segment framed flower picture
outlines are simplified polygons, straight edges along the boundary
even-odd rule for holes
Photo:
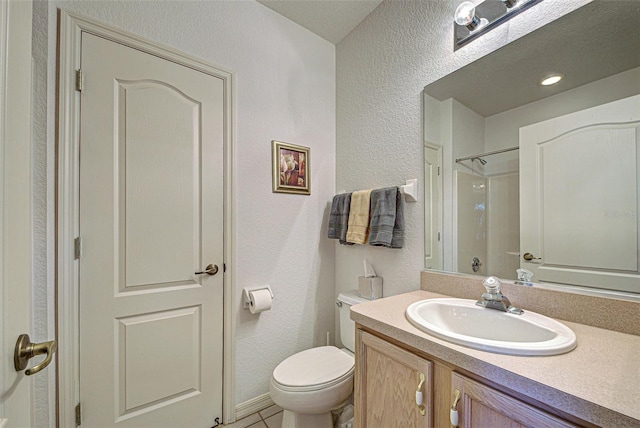
[[[273,140],[272,145],[273,192],[280,193],[286,193],[310,195],[310,148]]]

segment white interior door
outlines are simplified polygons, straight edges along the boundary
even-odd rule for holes
[[[520,180],[521,256],[528,252],[536,258],[531,260],[521,260],[521,266],[534,272],[534,280],[573,284],[635,292],[640,292],[640,219],[638,214],[640,206],[640,95],[638,95],[525,127],[520,130]]]
[[[424,152],[425,164],[425,268],[430,269],[443,269],[442,244],[442,191],[441,168],[442,149],[439,147],[425,146]]]
[[[31,20],[32,6],[30,1],[3,1],[0,5],[0,78],[0,157],[1,161],[0,176],[0,228],[2,245],[0,263],[0,356],[2,364],[0,372],[0,427],[31,427],[31,378],[26,376],[24,371],[15,371],[13,358],[15,345],[19,335],[29,333],[31,329],[31,227],[31,72]]]
[[[222,413],[223,231],[223,84],[220,79],[87,33],[83,33],[81,61],[84,79],[81,95],[80,166],[80,232],[82,247],[80,262],[80,393],[83,426],[187,427],[210,427]],[[216,275],[200,273],[210,264],[218,267]]]

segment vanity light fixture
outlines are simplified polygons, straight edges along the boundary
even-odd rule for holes
[[[543,0],[486,0],[475,5],[470,1],[465,1],[456,8],[454,15],[454,51],[474,40],[494,28]]]
[[[456,24],[466,26],[471,32],[480,24],[480,20],[475,14],[475,5],[470,1],[465,1],[458,6],[454,14],[454,20]]]
[[[548,86],[553,85],[559,82],[564,76],[565,75],[559,74],[555,74],[548,76],[543,79],[540,81],[540,85],[544,86]]]
[[[509,9],[513,7],[517,4],[518,4],[518,0],[501,0],[505,5]]]

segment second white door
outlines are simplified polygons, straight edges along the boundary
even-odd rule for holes
[[[222,414],[223,229],[223,152],[224,88],[221,79],[87,33],[83,33],[81,61],[85,84],[81,93],[80,169],[80,232],[82,251],[80,262],[80,392],[84,427],[124,426],[147,427],[211,427]]]
[[[520,176],[521,266],[533,272],[535,280],[579,285],[638,293],[640,289],[640,220],[638,213],[640,206],[640,95],[634,96],[528,126],[520,129]]]

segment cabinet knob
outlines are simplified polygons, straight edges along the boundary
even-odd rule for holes
[[[416,404],[422,416],[423,414],[423,417],[426,413],[425,407],[423,403],[423,394],[422,390],[423,384],[424,384],[426,379],[424,374],[420,372],[420,381],[417,387],[416,394],[415,399],[416,397]]]
[[[457,388],[454,393],[454,400],[452,404],[452,406],[450,410],[450,422],[452,426],[452,427],[457,428],[459,423],[459,420],[457,407],[461,397],[460,391]]]

